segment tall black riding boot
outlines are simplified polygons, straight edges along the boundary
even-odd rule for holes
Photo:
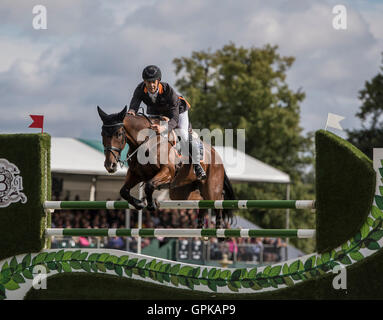
[[[197,139],[193,139],[193,137],[192,136],[189,140],[191,147],[190,153],[190,157],[192,160],[194,171],[196,175],[197,179],[202,180],[206,179],[207,177],[205,172],[200,163],[200,156],[199,143]]]

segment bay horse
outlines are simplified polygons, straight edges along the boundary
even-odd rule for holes
[[[151,119],[143,114],[132,115],[127,113],[127,105],[121,112],[108,115],[97,105],[98,113],[103,123],[101,135],[104,147],[105,159],[104,166],[109,173],[116,173],[118,163],[122,163],[121,153],[127,143],[129,145],[128,158],[128,168],[125,182],[120,191],[120,196],[134,206],[138,211],[145,207],[144,201],[137,199],[130,195],[130,190],[141,182],[145,183],[144,189],[146,196],[147,204],[146,209],[153,212],[157,207],[152,195],[155,189],[169,188],[170,200],[235,200],[235,195],[231,184],[226,174],[221,158],[212,146],[204,142],[204,152],[201,164],[206,172],[207,178],[201,181],[197,179],[191,163],[178,164],[180,156],[174,146],[174,141],[166,137],[166,142],[161,145],[166,145],[165,152],[163,147],[158,148],[154,161],[143,163],[138,162],[138,154],[144,150],[144,154],[148,154],[149,149],[158,145],[162,136],[153,134],[149,141],[147,135],[145,142],[140,136],[140,132],[150,129],[151,123],[160,119]],[[216,229],[221,228],[222,220],[230,224],[232,220],[232,210],[213,209],[216,219]],[[198,228],[203,228],[206,209],[199,209],[198,218]],[[168,160],[163,164],[164,155]]]

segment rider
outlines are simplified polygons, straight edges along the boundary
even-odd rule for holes
[[[189,135],[189,127],[188,110],[190,107],[189,103],[181,96],[178,96],[172,87],[167,83],[161,81],[161,71],[157,66],[153,65],[146,66],[141,74],[144,81],[140,83],[135,90],[130,103],[128,114],[136,114],[142,101],[147,105],[147,113],[150,115],[157,115],[169,117],[168,126],[168,133],[175,128],[180,128],[176,131],[181,137],[184,143],[191,143],[191,156],[195,174],[199,180],[206,179],[206,174],[200,163],[200,158],[199,143]],[[150,127],[159,134],[166,130],[166,126],[162,126],[158,124],[154,124]]]

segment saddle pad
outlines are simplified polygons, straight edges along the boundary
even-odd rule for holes
[[[200,155],[200,161],[202,162],[204,159],[204,147],[203,142],[199,139],[198,139]],[[182,156],[181,153],[181,145],[179,141],[176,142],[175,146],[174,146],[177,152],[180,157]],[[192,137],[195,138],[195,136]],[[189,147],[190,149],[190,146]]]

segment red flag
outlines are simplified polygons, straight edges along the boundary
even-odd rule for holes
[[[40,115],[30,115],[31,119],[32,117],[33,123],[28,127],[31,128],[41,128],[43,134],[43,128],[44,116]]]

